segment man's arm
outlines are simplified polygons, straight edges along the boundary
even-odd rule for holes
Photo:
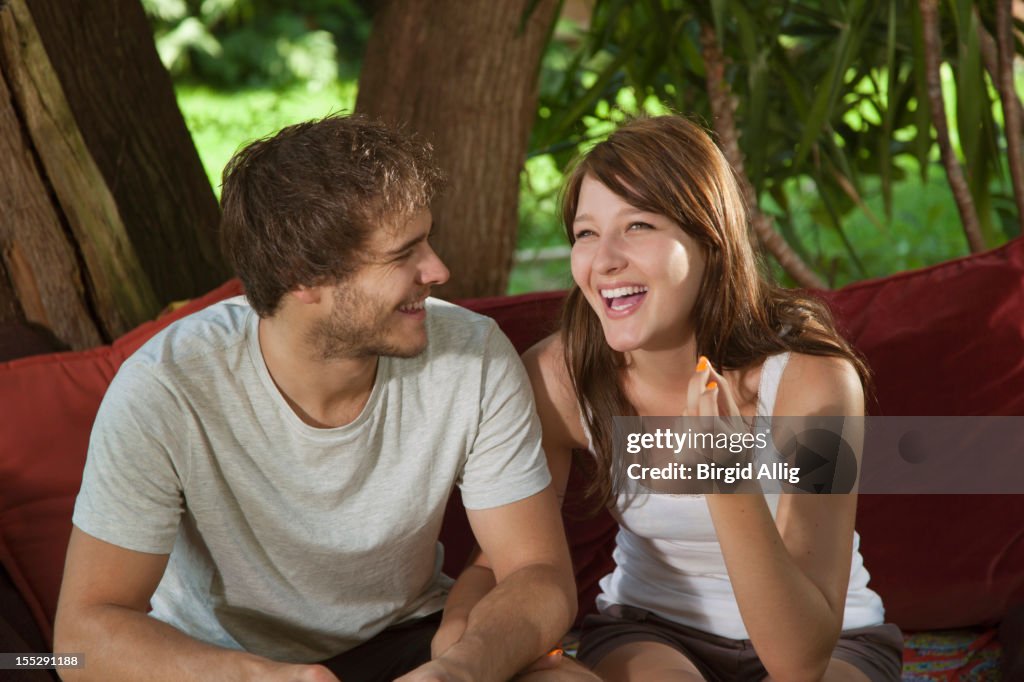
[[[147,615],[149,601],[165,570],[169,556],[133,551],[102,541],[74,527],[71,535],[55,623],[54,651],[84,653],[85,665],[80,669],[62,669],[61,678],[70,681],[165,680],[177,682],[193,680],[241,681],[258,679],[273,682],[337,682],[337,678],[322,666],[281,664],[247,653],[219,648],[198,641],[170,626]]]
[[[447,597],[440,626],[431,643],[431,653],[433,658],[437,658],[458,641],[465,632],[470,613],[475,606],[496,584],[492,568],[484,555],[475,547],[466,566],[458,577]]]
[[[467,514],[477,540],[494,573],[497,585],[470,609],[463,636],[432,663],[475,681],[506,680],[557,645],[574,620],[577,604],[575,583],[555,493],[550,486],[541,492],[520,501],[492,509],[468,510]],[[419,679],[415,670],[408,679]]]

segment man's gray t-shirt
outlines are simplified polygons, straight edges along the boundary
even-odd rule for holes
[[[439,300],[427,299],[428,348],[415,359],[380,358],[373,390],[361,414],[347,426],[328,429],[310,427],[296,415],[275,386],[260,353],[256,314],[241,297],[214,305],[169,327],[123,363],[97,414],[73,521],[81,530],[104,541],[135,551],[170,555],[166,572],[152,599],[152,615],[203,641],[287,661],[319,661],[358,645],[392,624],[441,609],[450,581],[440,571],[443,550],[436,541],[452,485],[459,484],[467,509],[491,508],[521,500],[542,490],[551,481],[540,446],[539,427],[527,378],[514,349],[492,320]]]

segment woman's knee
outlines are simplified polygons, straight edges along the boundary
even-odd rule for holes
[[[594,672],[605,682],[700,682],[705,679],[698,670],[695,664],[681,652],[665,644],[657,642],[632,642],[618,647],[602,658],[594,667]]]

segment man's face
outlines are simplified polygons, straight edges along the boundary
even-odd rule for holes
[[[448,280],[449,272],[427,241],[432,225],[432,217],[428,209],[421,209],[408,218],[387,224],[372,234],[366,246],[364,264],[353,274],[340,283],[324,287],[326,294],[334,298],[330,313],[316,322],[311,330],[312,340],[323,359],[380,356],[413,357],[421,353],[427,346],[424,303],[432,286],[442,284]]]

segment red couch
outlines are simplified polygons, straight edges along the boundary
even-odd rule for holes
[[[876,376],[875,415],[1024,415],[1024,240],[1018,239],[999,249],[921,270],[854,285],[826,295],[843,330],[867,358]],[[230,282],[212,293],[133,331],[108,346],[82,352],[39,355],[0,364],[0,444],[0,651],[48,651],[73,503],[79,484],[90,427],[102,396],[120,363],[147,339],[170,322],[239,290],[237,282]],[[889,619],[908,631],[1002,625],[1001,637],[1009,679],[1024,679],[1020,652],[1024,628],[1024,495],[861,495],[857,523],[873,587],[883,596]],[[582,614],[592,609],[598,580],[609,568],[615,528],[608,514],[582,519],[571,495],[566,520],[577,576]],[[562,293],[546,293],[465,301],[466,306],[495,318],[521,352],[555,328]],[[470,547],[469,529],[456,494],[441,534],[446,546],[445,570],[457,574]],[[0,353],[26,352],[23,335],[15,342],[0,332]],[[578,490],[588,462],[583,456],[574,467],[570,490]],[[54,679],[42,671],[37,679]]]

